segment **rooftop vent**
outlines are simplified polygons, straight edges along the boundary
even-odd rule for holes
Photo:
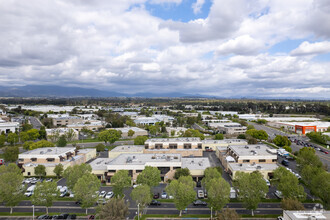
[[[256,145],[256,149],[260,149],[260,148],[259,144],[257,147]]]
[[[238,165],[242,167],[242,164],[240,164]]]
[[[40,154],[44,154],[44,151],[40,151]]]
[[[261,166],[256,166],[258,167],[256,168],[260,170],[261,168]]]
[[[126,161],[126,163],[132,163],[132,158],[130,157],[128,157]]]
[[[245,145],[245,149],[249,149],[249,146]]]
[[[47,149],[47,152],[51,152],[53,150],[51,149]]]

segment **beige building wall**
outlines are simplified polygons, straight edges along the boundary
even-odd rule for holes
[[[84,162],[86,162],[94,158],[96,158],[96,150],[95,148],[91,149],[89,149],[91,150],[86,153],[80,153],[78,150],[78,155],[82,155],[84,158]]]
[[[268,176],[269,173],[273,173],[275,171],[271,170],[257,170],[262,174],[263,178],[268,179],[269,179]],[[231,174],[232,172],[232,179],[234,179],[236,174],[236,172],[240,172],[238,171],[234,171],[230,169],[230,166],[229,168]],[[256,170],[244,170],[246,171],[239,171],[241,172],[247,173],[251,173],[255,171]]]
[[[160,149],[154,150],[156,149],[145,149],[143,153],[148,154],[156,154],[154,153],[161,154],[181,154],[182,157],[193,156],[194,156],[198,157],[203,156],[203,150],[201,149],[190,149],[192,150],[186,149],[163,149],[165,150]]]
[[[54,126],[64,126],[78,123],[82,123],[83,121],[83,119],[79,118],[53,118],[52,121]]]
[[[36,176],[34,170],[35,170],[35,166],[25,166],[23,165],[24,170],[23,175],[24,176]],[[46,166],[46,176],[56,176],[55,172],[54,174],[55,165],[53,166]],[[64,170],[68,167],[72,165],[69,163],[67,163],[63,164],[62,162]]]

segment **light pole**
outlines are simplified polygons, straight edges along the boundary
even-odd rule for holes
[[[140,203],[138,203],[137,207],[138,205],[138,220],[139,220],[139,207]]]
[[[212,211],[213,207],[211,207],[211,220],[212,220]]]
[[[33,211],[33,220],[34,218],[34,205],[32,205]]]

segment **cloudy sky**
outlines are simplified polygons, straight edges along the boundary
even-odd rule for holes
[[[113,91],[132,94],[140,92],[201,94],[228,97],[247,97],[251,96],[268,97],[295,97],[330,98],[330,0],[69,0],[0,0],[0,81],[2,86],[45,85],[75,86]]]

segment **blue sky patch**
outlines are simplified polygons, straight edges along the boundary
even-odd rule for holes
[[[202,7],[200,13],[196,14],[194,14],[192,6],[195,2],[196,1],[186,0],[182,0],[181,4],[170,3],[156,4],[150,4],[148,1],[145,5],[147,11],[148,10],[153,16],[158,17],[164,20],[171,20],[175,21],[188,22],[188,21],[202,18],[203,19],[207,18],[212,4],[211,0],[205,0],[205,2]]]
[[[288,53],[297,48],[302,42],[306,41],[306,39],[301,39],[297,40],[286,40],[278,43],[272,46],[268,51],[270,54],[283,53]]]

